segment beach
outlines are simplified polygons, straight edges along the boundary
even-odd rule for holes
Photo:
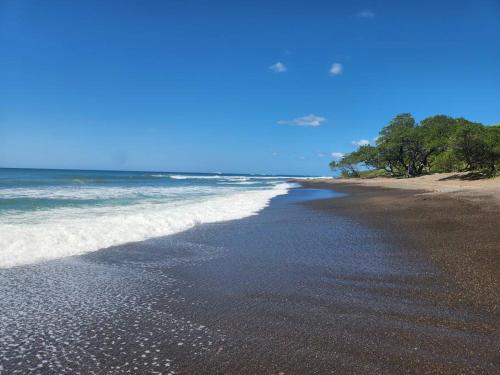
[[[0,112],[0,375],[302,375],[483,374],[500,375],[500,50],[500,0],[472,1],[225,1],[0,1],[2,108]]]
[[[207,373],[275,374],[374,373],[498,373],[498,292],[494,287],[498,282],[498,232],[498,211],[483,211],[472,203],[468,206],[452,198],[422,196],[420,191],[363,187],[351,184],[334,184],[334,192],[329,182],[305,181],[303,187],[290,190],[289,194],[276,197],[259,214],[239,220],[204,224],[175,235],[117,246],[79,256],[1,270],[2,338],[0,342],[1,369],[5,373]],[[474,244],[475,252],[466,258],[467,244]],[[402,212],[410,213],[404,221]]]
[[[497,209],[500,204],[500,178],[482,178],[477,173],[455,172],[448,173],[436,173],[428,175],[424,175],[417,178],[389,178],[385,177],[369,178],[331,179],[332,178],[317,179],[314,181],[319,182],[327,183],[326,187],[338,186],[348,184],[368,187],[398,189],[413,190],[419,190],[427,194],[445,194],[449,197],[480,203],[483,209],[487,209],[491,207]]]
[[[500,178],[472,181],[465,181],[454,177],[458,174],[437,174],[413,179],[391,179],[387,178],[367,179],[327,180],[311,182],[305,181],[306,186],[329,188],[350,193],[350,198],[326,202],[314,202],[315,207],[357,218],[373,227],[380,228],[395,243],[400,243],[403,248],[411,243],[418,247],[420,255],[430,260],[448,273],[463,289],[460,297],[493,312],[499,312],[500,292],[498,286],[500,279],[500,234],[498,230],[500,226]]]

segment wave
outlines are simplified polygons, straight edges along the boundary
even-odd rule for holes
[[[303,177],[299,176],[274,176],[252,175],[178,175],[175,174],[171,175],[157,175],[155,176],[168,177],[171,179],[185,180],[188,179],[208,179],[239,180],[243,181],[254,180],[275,180],[298,179],[307,180],[322,179],[326,179],[333,178],[330,176],[307,176]]]
[[[198,179],[221,180],[233,180],[237,181],[260,180],[274,180],[293,179],[298,177],[288,176],[272,176],[250,175],[177,175],[169,175],[169,178],[174,179],[182,180],[193,179]]]
[[[217,182],[217,184],[222,185],[258,185],[261,183],[257,181],[220,181],[222,182]]]
[[[220,196],[207,196],[194,200],[187,201],[183,200],[166,203],[143,203],[134,205],[115,207],[97,207],[82,209],[70,207],[63,207],[44,211],[28,213],[26,219],[8,223],[0,223],[0,268],[5,268],[65,257],[83,254],[112,246],[181,232],[201,223],[210,223],[238,219],[256,214],[262,209],[267,206],[272,198],[286,193],[292,185],[282,182],[267,189],[234,192]]]
[[[93,187],[89,186],[85,187],[51,187],[27,188],[18,188],[0,189],[0,200],[5,199],[62,199],[83,200],[106,199],[121,198],[119,199],[141,197],[169,197],[174,195],[195,194],[208,194],[215,191],[213,187],[195,186],[175,187],[171,186],[167,187],[157,186],[118,187]]]
[[[227,180],[231,179],[238,180],[245,180],[249,178],[250,177],[244,176],[237,176],[215,175],[169,175],[168,177],[172,179],[182,180],[193,179],[207,179],[211,180],[216,179],[223,179]]]

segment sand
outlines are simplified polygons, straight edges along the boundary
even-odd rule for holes
[[[447,193],[454,197],[464,199],[475,201],[481,200],[482,197],[486,197],[490,200],[488,203],[500,206],[500,177],[485,179],[470,179],[466,173],[440,173],[413,178],[383,178],[361,179],[357,178],[343,179],[324,179],[316,181],[327,182],[333,184],[342,184],[346,183],[364,186],[368,186],[414,190],[424,190],[428,193],[438,194],[441,193]]]
[[[413,243],[418,247],[421,256],[433,262],[445,271],[461,288],[460,298],[493,312],[498,313],[500,308],[500,221],[500,215],[498,178],[482,181],[461,182],[442,180],[446,176],[440,175],[412,179],[396,180],[381,178],[368,180],[350,179],[325,180],[312,182],[304,181],[304,186],[327,188],[348,192],[352,196],[337,200],[317,202],[314,206],[325,209],[329,208],[337,214],[343,214],[360,218],[369,225],[383,230],[395,242],[400,243],[403,247]]]
[[[333,185],[307,182],[307,188],[293,189],[288,195],[277,197],[258,215],[235,221],[202,225],[177,235],[105,249],[88,255],[0,271],[0,369],[7,374],[61,373],[198,374],[356,374],[431,373],[443,374],[499,373],[498,349],[500,341],[498,303],[498,216],[495,210],[484,211],[474,203],[436,195],[421,195],[423,191],[366,187],[355,185],[335,185],[335,189],[348,195],[342,196],[329,190]]]

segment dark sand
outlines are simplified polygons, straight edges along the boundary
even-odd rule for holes
[[[422,208],[416,208],[419,198],[415,192],[359,188],[346,186],[337,188],[353,195],[347,197],[324,199],[329,194],[326,190],[294,189],[289,195],[277,198],[258,215],[241,220],[201,226],[174,236],[104,250],[81,257],[0,271],[0,364],[0,373],[104,373],[251,374],[288,374],[499,373],[498,291],[493,287],[498,281],[498,253],[493,250],[498,244],[498,213],[482,213],[475,205],[462,210],[462,202],[433,198]],[[476,250],[466,261],[454,260],[450,253],[467,254],[467,248]]]
[[[312,207],[329,211],[334,214],[352,217],[372,227],[383,231],[386,238],[406,249],[410,243],[418,249],[417,255],[425,259],[429,259],[447,273],[450,278],[461,287],[452,299],[460,301],[466,300],[472,305],[496,314],[500,314],[500,212],[492,196],[478,194],[474,197],[466,199],[456,195],[440,194],[428,194],[423,191],[370,187],[366,187],[347,183],[337,183],[333,186],[327,183],[313,183],[305,182],[304,185],[312,187],[333,188],[337,191],[349,193],[350,196],[340,200],[321,200],[310,203]]]

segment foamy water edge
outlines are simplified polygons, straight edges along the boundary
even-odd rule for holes
[[[54,210],[47,220],[36,222],[25,222],[4,224],[0,224],[0,268],[7,268],[83,254],[109,247],[178,233],[189,229],[198,224],[218,222],[239,219],[256,214],[268,205],[272,198],[285,194],[293,185],[289,183],[280,183],[268,189],[236,192],[224,196],[208,197],[202,201],[174,204],[140,204],[124,208],[115,208],[111,207],[89,210],[83,216],[77,209],[65,208]]]

